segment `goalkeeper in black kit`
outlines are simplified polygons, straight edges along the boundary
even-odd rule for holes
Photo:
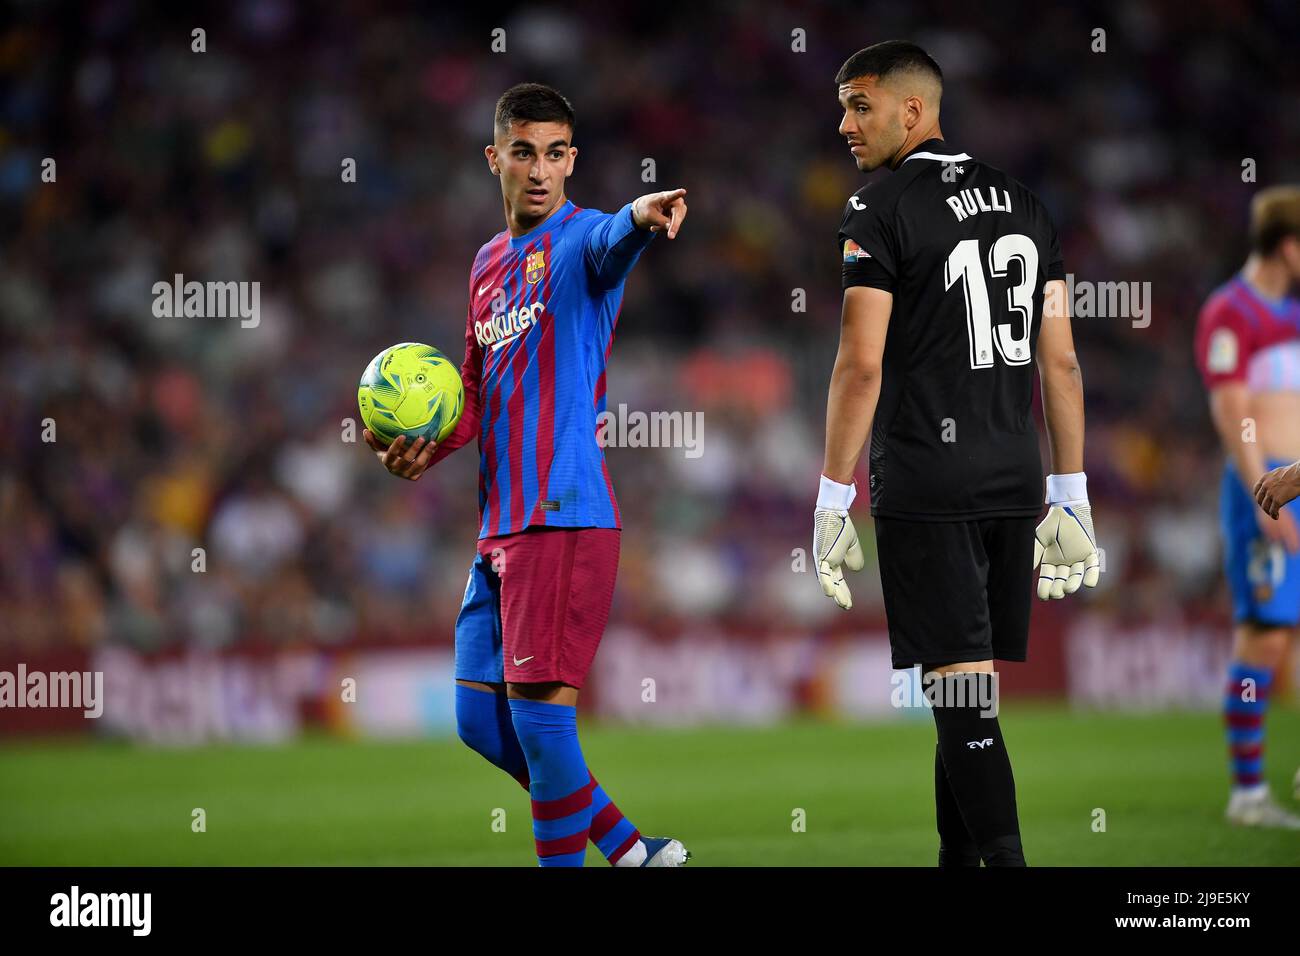
[[[940,866],[1024,866],[1011,764],[997,716],[995,660],[1025,661],[1034,568],[1038,569],[1038,597],[1055,599],[1098,583],[1100,564],[1083,473],[1084,399],[1066,303],[1065,274],[1055,228],[1043,205],[1025,186],[943,140],[938,117],[944,79],[936,61],[912,43],[889,40],[856,53],[835,77],[843,116],[839,128],[863,173],[887,165],[892,174],[851,196],[838,235],[844,285],[841,336],[828,396],[825,460],[815,515],[814,557],[822,590],[845,610],[853,605],[842,569],[861,570],[865,559],[848,512],[857,494],[853,472],[869,440],[869,488],[894,668],[921,666],[937,729],[935,787]],[[1053,473],[1046,478],[1047,517],[1038,525],[1044,482],[1032,407],[1035,364],[1040,376]]]

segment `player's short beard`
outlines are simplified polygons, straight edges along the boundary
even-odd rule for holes
[[[883,152],[878,156],[874,155],[861,159],[859,165],[859,171],[866,173],[872,173],[886,163],[889,153]]]
[[[859,170],[864,173],[871,173],[883,166],[888,165],[893,157],[901,147],[906,138],[906,132],[902,127],[901,123],[896,123],[894,128],[885,132],[890,142],[886,145],[882,145],[870,155],[859,158],[857,160]]]
[[[878,157],[873,157],[873,164],[869,171],[873,171],[883,166],[888,166],[892,169],[892,160],[906,141],[907,133],[901,121],[896,117],[888,131],[889,144],[883,147]]]
[[[858,164],[859,170],[864,173],[872,173],[886,163],[892,152],[882,149],[879,153],[860,158]]]

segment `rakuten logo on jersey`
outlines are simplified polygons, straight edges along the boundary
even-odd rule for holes
[[[531,305],[519,306],[507,312],[494,315],[488,320],[475,322],[475,335],[480,346],[486,348],[490,346],[493,351],[502,348],[537,324],[546,305],[539,302]]]

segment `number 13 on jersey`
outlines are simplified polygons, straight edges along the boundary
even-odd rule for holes
[[[1013,333],[1013,321],[1001,322],[994,328],[991,304],[978,239],[966,239],[958,242],[945,261],[945,291],[961,282],[965,302],[971,369],[990,368],[995,364],[994,350],[1007,365],[1018,366],[1031,362],[1030,342],[1033,314],[1033,299],[1037,287],[1039,255],[1037,248],[1029,237],[1017,233],[1000,236],[990,247],[987,261],[988,275],[999,278],[1007,276],[1013,261],[1019,261],[1020,279],[1007,289],[1007,312],[1020,313],[1019,334]]]

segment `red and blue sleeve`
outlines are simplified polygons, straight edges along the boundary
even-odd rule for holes
[[[482,406],[480,390],[483,359],[481,347],[476,337],[471,309],[467,317],[465,356],[460,371],[465,394],[464,410],[456,427],[434,452],[430,464],[438,462],[479,435],[482,415]]]
[[[1208,391],[1224,384],[1245,381],[1248,362],[1253,349],[1254,325],[1226,295],[1215,295],[1204,305],[1198,318],[1195,341],[1196,363]]]

